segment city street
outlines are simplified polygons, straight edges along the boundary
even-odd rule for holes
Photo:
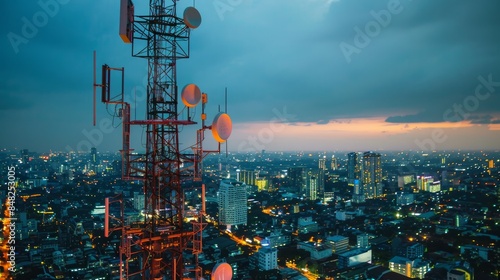
[[[10,234],[8,226],[10,217],[10,214],[8,210],[4,210],[4,217],[2,220],[3,226],[2,231],[3,237],[1,241],[0,267],[0,278],[3,279],[12,279],[12,277],[9,272],[8,268],[10,267],[9,263],[7,261],[8,257],[7,256],[9,250],[8,249],[9,247],[7,243],[9,234]],[[5,206],[7,202],[7,198],[4,204]]]

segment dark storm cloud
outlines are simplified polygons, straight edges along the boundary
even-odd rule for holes
[[[301,7],[299,1],[245,1],[225,16],[223,21],[208,22],[207,32],[212,28],[218,32],[193,33],[195,39],[201,43],[192,49],[195,54],[191,62],[205,67],[205,76],[211,78],[211,84],[226,84],[231,90],[231,105],[238,108],[237,121],[265,121],[273,118],[272,109],[283,106],[297,116],[297,121],[316,123],[341,118],[383,117],[413,115],[413,121],[436,122],[443,121],[443,114],[455,104],[460,104],[473,93],[478,83],[478,76],[486,77],[491,74],[494,81],[500,80],[499,63],[500,21],[496,14],[500,7],[499,1],[490,1],[480,4],[464,1],[410,1],[400,0],[402,11],[392,15],[389,24],[381,30],[359,54],[352,54],[352,63],[347,63],[339,45],[342,41],[354,45],[355,27],[363,30],[368,23],[375,20],[372,14],[385,10],[391,1],[344,1],[334,2],[322,14],[312,8],[328,1],[304,1],[310,8]],[[488,100],[480,103],[479,112],[497,115],[500,102],[498,94],[492,94]]]
[[[448,111],[456,105],[465,106],[480,82],[478,76],[500,82],[500,31],[500,1],[421,1],[399,0],[400,13],[391,14],[391,20],[356,53],[352,54],[350,64],[339,46],[343,42],[355,46],[356,27],[364,31],[368,23],[376,22],[373,15],[387,9],[394,0],[360,1],[299,0],[277,0],[269,1],[239,0],[222,14],[214,6],[214,1],[196,1],[203,18],[202,25],[191,33],[191,58],[177,62],[179,87],[193,82],[210,95],[208,110],[217,111],[218,105],[224,106],[224,88],[228,88],[229,112],[235,122],[268,122],[326,124],[340,120],[382,116],[389,122],[441,122]],[[0,95],[4,100],[0,108],[50,105],[54,110],[71,105],[72,110],[61,109],[59,115],[69,123],[79,122],[90,113],[92,100],[92,51],[97,49],[98,65],[106,63],[114,67],[126,67],[126,95],[131,96],[136,89],[139,95],[145,89],[144,81],[147,76],[146,60],[131,57],[131,46],[122,43],[118,35],[119,1],[76,1],[42,0],[43,3],[60,3],[58,11],[48,17],[47,23],[37,28],[36,34],[14,48],[7,34],[14,33],[22,37],[26,20],[32,22],[35,15],[45,10],[35,1],[7,1],[0,31],[1,66]],[[496,122],[500,113],[500,87],[495,87],[487,99],[481,99],[470,115],[492,116],[491,120],[481,119],[470,122]],[[147,1],[135,1],[137,14],[147,14]],[[78,135],[80,130],[67,125],[67,129]],[[179,1],[178,5],[190,5],[192,1]],[[0,123],[13,121],[1,117]],[[138,104],[140,116],[143,104]],[[51,132],[58,133],[54,125]]]
[[[4,19],[7,24],[2,26],[0,30],[2,35],[2,48],[5,52],[4,60],[6,67],[0,68],[0,73],[4,78],[0,83],[1,87],[11,92],[16,92],[22,90],[39,94],[70,94],[89,87],[87,80],[92,76],[92,52],[95,47],[106,45],[106,35],[111,31],[103,26],[116,26],[111,20],[116,20],[117,16],[106,16],[104,12],[110,5],[103,2],[100,9],[96,8],[95,3],[76,1],[65,1],[49,0],[47,1],[30,1],[29,4],[9,2],[8,7],[9,11]],[[100,39],[99,44],[91,45]],[[48,5],[40,5],[44,2]]]
[[[493,74],[495,82],[500,80],[498,46],[500,46],[500,35],[497,31],[500,27],[497,12],[500,7],[499,2],[491,1],[483,5],[462,1],[431,2],[427,1],[400,1],[403,10],[398,15],[393,15],[390,24],[381,30],[378,36],[372,38],[370,44],[361,50],[361,54],[354,54],[350,64],[344,64],[342,71],[348,72],[349,80],[361,85],[356,88],[340,80],[339,90],[355,89],[356,99],[339,99],[337,112],[344,112],[347,108],[355,115],[365,112],[369,115],[392,115],[399,110],[425,112],[418,114],[409,114],[405,119],[413,121],[436,122],[443,121],[442,114],[456,103],[461,103],[467,96],[472,95],[478,82],[477,76]],[[482,102],[480,108],[482,112],[498,113],[499,103],[498,95],[493,95],[487,102]],[[363,29],[370,20],[370,9],[359,7],[353,10],[345,8],[352,13],[367,15],[365,19],[350,23]],[[351,27],[351,37],[343,35],[341,40],[352,43],[355,33]],[[384,1],[380,6],[371,8],[377,12],[385,8],[382,4],[390,1]],[[350,4],[351,2],[344,1],[332,8]],[[389,121],[394,121],[401,118],[390,118]]]

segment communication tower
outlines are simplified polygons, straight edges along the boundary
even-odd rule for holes
[[[179,92],[177,82],[177,60],[189,58],[190,42],[190,30],[198,27],[201,23],[201,17],[197,9],[193,7],[185,8],[182,18],[177,15],[177,0],[149,0],[149,15],[134,15],[134,6],[131,0],[121,0],[119,35],[125,43],[132,43],[132,56],[147,59],[148,69],[146,111],[146,120],[130,120],[130,104],[125,101],[123,93],[124,81],[124,69],[102,65],[102,84],[96,84],[94,71],[94,106],[95,104],[96,88],[102,87],[101,101],[119,107],[117,116],[122,119],[123,140],[122,155],[122,178],[126,180],[141,180],[145,201],[144,219],[139,222],[128,222],[123,212],[123,200],[121,196],[106,199],[105,232],[106,237],[113,231],[121,231],[120,260],[120,279],[169,279],[178,280],[188,278],[201,279],[202,272],[198,264],[198,255],[202,250],[202,231],[205,225],[202,218],[205,213],[204,200],[204,188],[202,184],[202,207],[195,222],[188,224],[184,221],[184,209],[183,182],[189,181],[193,183],[202,180],[202,159],[210,153],[220,152],[221,143],[225,142],[232,132],[232,121],[224,111],[217,114],[210,126],[205,125],[206,118],[205,107],[207,96],[194,84],[186,85],[181,91],[181,105],[178,101]],[[181,126],[197,124],[190,118],[189,110],[197,105],[202,100],[201,128],[197,130],[196,143],[192,146],[193,154],[182,154],[179,147],[179,133]],[[145,153],[137,153],[131,148],[130,139],[131,125],[144,127]],[[214,137],[218,144],[218,150],[208,151],[203,149],[203,142],[207,128],[211,130]],[[121,93],[112,96],[111,85],[112,70],[121,72]],[[189,252],[193,257],[196,263],[187,269],[183,255]],[[110,214],[110,206],[115,203],[120,204],[120,214],[116,216]],[[178,106],[184,106],[188,110],[187,119],[182,119],[178,111]]]

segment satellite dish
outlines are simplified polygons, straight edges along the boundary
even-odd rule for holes
[[[188,7],[184,10],[183,19],[185,24],[190,28],[194,29],[200,26],[201,22],[201,16],[199,12],[196,8],[192,7]]]
[[[211,276],[211,280],[231,280],[232,278],[232,267],[227,263],[223,262],[216,265],[213,270]]]
[[[232,131],[232,122],[228,114],[224,113],[221,113],[217,114],[213,121],[212,126],[212,132],[213,136],[217,142],[222,143],[226,141],[229,137]]]
[[[194,107],[198,104],[201,99],[202,95],[200,90],[198,86],[194,84],[188,84],[182,89],[181,98],[185,106],[190,107]]]

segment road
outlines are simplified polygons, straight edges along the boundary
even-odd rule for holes
[[[309,280],[317,280],[319,276],[316,274],[314,274],[307,270],[305,271],[302,269],[297,268],[296,264],[293,262],[287,261],[286,263],[286,267],[293,269],[297,271],[302,275],[308,279]]]
[[[12,279],[12,274],[11,276],[8,269],[10,266],[8,262],[7,261],[8,257],[7,259],[8,249],[9,247],[7,243],[8,241],[8,237],[10,233],[8,226],[10,219],[10,213],[7,209],[4,212],[4,218],[2,219],[3,225],[2,232],[4,237],[1,243],[1,247],[0,249],[1,253],[0,258],[0,265],[3,269],[4,270],[0,272],[0,279]],[[4,205],[7,205],[7,198],[4,203]]]

